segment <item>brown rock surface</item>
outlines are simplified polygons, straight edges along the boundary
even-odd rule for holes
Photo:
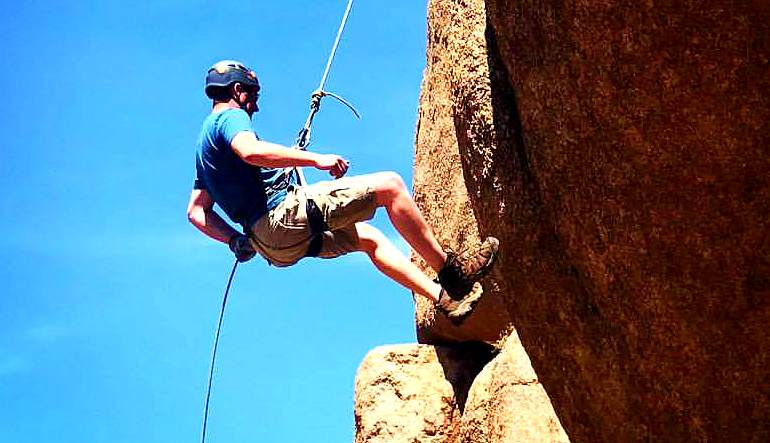
[[[461,409],[472,381],[491,356],[489,349],[473,347],[436,347],[428,345],[409,344],[378,347],[370,352],[359,367],[355,387],[355,403],[356,443],[447,443],[456,435]]]
[[[461,422],[460,431],[455,443],[560,443],[569,442],[569,438],[564,431],[545,391],[539,382],[517,334],[513,332],[506,340],[501,352],[489,363],[475,379],[470,389]]]
[[[356,443],[510,443],[569,442],[566,437],[515,333],[507,341],[502,351],[484,366],[492,356],[488,347],[466,345],[449,347],[411,344],[380,347],[374,350],[367,356],[359,369],[356,380]]]
[[[477,223],[468,196],[457,137],[473,137],[475,142],[481,143],[493,133],[491,92],[485,35],[487,23],[483,0],[449,1],[434,1],[429,5],[427,64],[423,81],[416,141],[416,154],[414,176],[415,198],[442,245],[457,250],[481,241]],[[421,299],[417,300],[417,333],[421,342],[444,342],[482,340],[492,342],[498,340],[502,332],[510,328],[510,316],[493,282],[488,280],[484,282],[485,294],[474,315],[460,327],[455,327],[441,316],[434,316],[433,306]],[[459,135],[454,120],[458,100],[469,103],[468,122],[474,129],[467,134]],[[500,187],[487,190],[487,195],[502,191]],[[415,256],[415,260],[427,271],[428,266]]]
[[[770,156],[768,138],[770,115],[770,9],[767,2],[619,2],[492,0],[486,2],[433,0],[430,5],[428,58],[418,127],[415,178],[416,197],[443,241],[455,247],[492,233],[502,239],[502,254],[495,273],[484,283],[488,292],[478,314],[463,328],[452,328],[432,319],[429,310],[418,307],[418,331],[421,341],[491,340],[512,320],[569,435],[576,441],[770,441],[770,261]]]

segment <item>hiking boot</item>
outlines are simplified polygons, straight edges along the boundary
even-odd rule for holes
[[[454,299],[460,299],[472,291],[474,284],[488,273],[496,259],[499,245],[499,241],[493,237],[487,237],[478,247],[467,249],[458,253],[448,251],[445,265],[438,273],[438,281],[450,296]]]
[[[445,289],[442,289],[435,307],[437,311],[445,315],[455,326],[459,326],[467,317],[471,315],[475,307],[483,293],[482,286],[478,283],[473,283],[470,291],[461,298],[457,299],[453,298]]]

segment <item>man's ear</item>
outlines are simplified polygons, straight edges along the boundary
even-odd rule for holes
[[[232,95],[236,95],[241,93],[245,91],[244,90],[243,86],[240,82],[236,82],[231,85],[231,93]]]

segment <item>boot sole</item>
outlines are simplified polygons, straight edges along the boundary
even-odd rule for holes
[[[465,298],[460,304],[460,306],[451,313],[445,316],[456,326],[458,326],[464,322],[473,312],[476,306],[483,294],[483,290],[481,287],[476,291],[474,287],[473,293]],[[460,311],[460,313],[456,312]]]

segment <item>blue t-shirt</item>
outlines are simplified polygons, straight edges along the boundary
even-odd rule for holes
[[[243,131],[253,132],[248,114],[240,109],[228,109],[221,112],[210,114],[203,123],[197,144],[195,189],[205,189],[233,222],[240,224],[247,230],[262,216],[274,208],[286,197],[288,184],[297,183],[293,173],[286,174],[284,168],[269,168],[250,165],[240,158],[232,149],[231,143],[236,134]]]

